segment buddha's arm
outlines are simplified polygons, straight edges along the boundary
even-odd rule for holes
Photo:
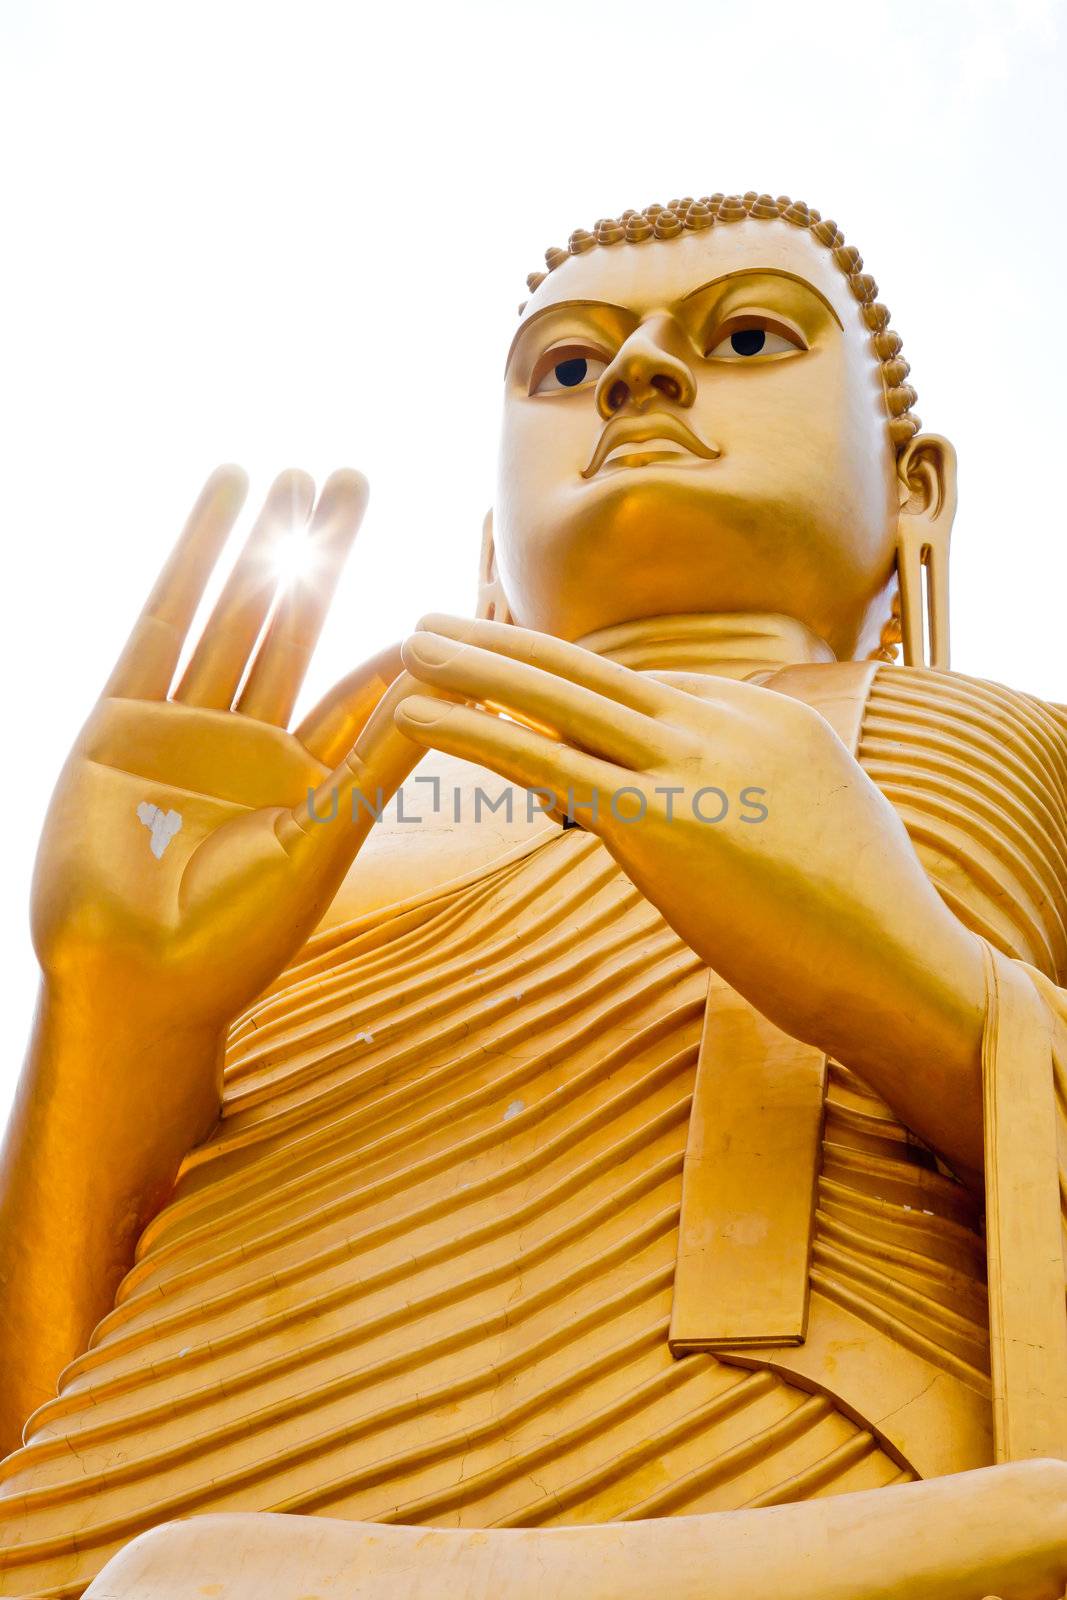
[[[284,473],[275,485],[180,681],[172,683],[185,636],[243,496],[243,477],[227,468],[210,479],[64,769],[45,822],[34,883],[33,936],[44,979],[33,1038],[0,1162],[0,1448],[13,1448],[29,1411],[52,1394],[62,1366],[84,1349],[88,1333],[109,1306],[143,1223],[163,1201],[182,1158],[217,1115],[222,1044],[229,1021],[277,975],[317,924],[369,829],[379,793],[390,796],[422,753],[394,727],[387,685],[400,669],[396,651],[382,653],[331,694],[293,735],[286,726],[341,564],[359,524],[367,489],[356,473],[336,473],[325,486],[308,528],[314,577],[283,596],[260,639],[278,580],[270,549],[310,508],[314,489],[302,474]]]
[[[704,699],[602,659],[575,645],[507,625],[437,617],[403,647],[407,669],[426,686],[466,697],[472,704],[443,706],[411,697],[398,707],[398,722],[408,736],[432,748],[477,761],[516,783],[546,789],[601,838],[638,887],[703,959],[775,1024],[859,1071],[907,1124],[943,1154],[961,1175],[977,1178],[982,1166],[981,1043],[985,1009],[983,950],[934,890],[895,811],[817,712],[786,696],[745,683],[713,680]],[[504,707],[516,721],[493,715],[485,706]]]
[[[53,1394],[60,1370],[86,1346],[91,1329],[109,1309],[141,1228],[164,1200],[182,1157],[208,1130],[216,1114],[223,1034],[210,1027],[157,1026],[104,988],[88,983],[61,994],[43,984],[28,1055],[0,1157],[0,1372],[0,1454],[16,1446],[27,1416]]]
[[[661,1593],[673,1600],[1012,1600],[1060,1600],[1067,1580],[1067,1499],[1062,1462],[1035,1461],[912,1484],[762,1509],[586,1526],[485,1531],[353,1524],[318,1517],[209,1515],[165,1526],[138,1538],[114,1559],[88,1590],[87,1600],[179,1600],[189,1592],[190,1573],[219,1600],[299,1600],[311,1591],[322,1600],[537,1600],[642,1600]]]

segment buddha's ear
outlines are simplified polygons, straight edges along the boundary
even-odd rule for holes
[[[902,640],[905,665],[924,664],[945,671],[949,665],[949,545],[957,500],[956,454],[948,440],[934,434],[918,433],[902,449],[897,464],[899,503],[896,546]],[[929,662],[924,647],[924,598],[927,609],[926,635],[929,639]],[[924,597],[923,569],[926,576]]]
[[[497,569],[493,536],[493,513],[491,508],[486,514],[483,524],[476,617],[510,623],[513,619]]]

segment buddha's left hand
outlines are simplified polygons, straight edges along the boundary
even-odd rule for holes
[[[965,1173],[981,1169],[980,1039],[985,1000],[981,946],[947,908],[928,879],[898,816],[819,713],[790,697],[748,683],[702,677],[698,694],[604,659],[577,645],[510,625],[433,616],[404,645],[403,660],[415,679],[462,697],[460,704],[409,694],[395,710],[400,731],[419,744],[482,764],[524,789],[548,791],[557,809],[597,834],[637,887],[702,959],[783,1030],[823,1049],[864,1075],[907,1123]]]

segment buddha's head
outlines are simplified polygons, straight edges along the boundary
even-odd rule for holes
[[[952,448],[919,429],[899,340],[858,255],[832,223],[800,206],[754,194],[650,208],[572,235],[569,251],[548,251],[549,272],[535,275],[507,361],[500,475],[494,517],[495,574],[514,621],[571,639],[631,619],[686,613],[776,613],[804,623],[842,659],[877,650],[890,614],[901,529],[918,551],[945,539],[955,504]]]

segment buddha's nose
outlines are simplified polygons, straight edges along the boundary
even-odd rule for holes
[[[651,404],[665,399],[677,405],[692,406],[696,393],[696,383],[692,370],[679,352],[681,344],[679,331],[669,317],[661,316],[644,320],[626,340],[600,378],[595,395],[598,411],[606,421],[628,405],[639,411]]]

